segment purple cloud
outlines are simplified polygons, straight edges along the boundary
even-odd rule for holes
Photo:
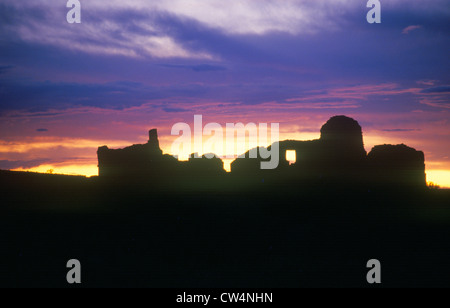
[[[423,27],[419,25],[412,25],[410,26],[409,26],[403,29],[402,34],[408,34],[413,31],[419,29],[420,29]]]

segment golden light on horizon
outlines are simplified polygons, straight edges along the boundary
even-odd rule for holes
[[[295,164],[297,160],[297,155],[296,151],[290,150],[288,151],[286,151],[286,159],[289,163],[290,164]]]
[[[442,188],[450,188],[450,170],[428,170],[426,171],[427,177],[427,182],[429,183],[433,183],[441,187]]]
[[[59,165],[45,164],[40,166],[27,169],[20,168],[11,170],[12,171],[32,172],[48,174],[72,175],[75,176],[84,176],[89,177],[98,175],[98,169],[97,165],[87,164],[89,165],[75,165],[77,164],[63,166]]]
[[[95,153],[99,144],[107,144],[112,145],[111,148],[122,148],[127,142],[123,141],[109,142],[66,138],[63,140],[62,145],[72,151],[80,149],[77,153],[78,157],[83,157],[83,161],[69,161],[61,163],[48,163],[31,168],[22,168],[12,169],[12,171],[25,171],[43,173],[48,173],[70,175],[80,175],[89,177],[98,175],[98,170]],[[198,154],[201,155],[208,153],[215,152],[224,163],[224,168],[227,172],[231,172],[231,163],[239,156],[252,148],[256,145],[249,141],[249,135],[244,138],[236,138],[233,143],[229,144],[225,141],[223,145],[213,149],[205,145]],[[45,149],[46,151],[41,153],[48,155],[49,151],[58,149],[57,144],[61,147],[61,143],[51,138],[32,140],[32,142],[26,143],[20,143],[12,145],[0,143],[0,148],[11,150],[9,147],[13,146],[12,150],[22,153],[35,151],[38,149]],[[427,182],[436,184],[443,188],[450,188],[450,168],[445,163],[432,161],[427,160]],[[364,135],[364,142],[368,153],[374,145],[386,143],[397,144],[399,140],[375,134]],[[320,134],[316,133],[295,133],[291,129],[290,131],[280,132],[279,140],[311,140],[320,138]],[[173,141],[176,137],[172,136],[165,136],[168,138],[162,138],[161,147],[164,153],[167,154],[172,152],[171,146]],[[197,152],[193,145],[190,150],[186,150],[181,153],[177,153],[180,160],[187,160],[190,154]],[[298,157],[296,151],[287,151],[286,158],[291,164],[296,162]],[[260,146],[268,146],[272,140],[266,144],[256,144]],[[203,139],[204,144],[208,141],[207,137]],[[241,153],[233,154],[239,149]],[[58,153],[56,150],[52,153]]]
[[[98,175],[98,167],[94,164],[74,164],[64,165],[54,164],[56,165],[49,164],[45,164],[37,167],[26,169],[21,168],[17,169],[13,169],[10,171],[32,172],[48,174],[75,175],[90,177]],[[443,188],[450,188],[450,170],[439,170],[431,169],[426,171],[428,183],[433,183]],[[295,151],[287,151],[286,158],[291,164],[296,162],[297,157]],[[224,168],[227,172],[231,172],[231,163],[235,160],[223,158]]]

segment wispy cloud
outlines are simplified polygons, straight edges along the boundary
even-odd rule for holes
[[[406,94],[415,94],[420,92],[421,88],[403,88],[398,85],[393,83],[388,84],[360,85],[334,88],[323,91],[312,91],[302,97],[288,99],[289,102],[301,102],[309,100],[322,100],[326,99],[345,100],[353,100],[361,103],[362,102],[368,99],[369,96],[390,96]]]
[[[420,93],[421,95],[420,103],[433,107],[437,108],[450,109],[450,86],[439,86],[435,87],[423,89]]]
[[[400,129],[384,129],[381,131],[388,132],[413,132],[420,131],[420,129],[402,129],[398,128]]]
[[[9,1],[1,6],[10,5],[10,12],[15,18],[1,31],[12,37],[17,37],[24,41],[44,45],[54,46],[79,52],[104,55],[121,56],[136,58],[144,58],[148,57],[165,58],[214,59],[213,55],[200,50],[192,50],[187,46],[183,45],[152,21],[158,18],[158,13],[150,10],[140,11],[136,9],[130,9],[126,11],[118,11],[117,7],[113,9],[102,4],[92,2],[82,2],[83,22],[79,24],[69,24],[65,21],[66,7],[57,5],[53,2],[42,1],[38,7],[35,2],[25,1],[18,4],[14,2]]]
[[[403,29],[402,34],[408,34],[413,31],[419,29],[420,29],[423,27],[419,25],[412,25],[410,26],[409,26]]]
[[[187,69],[191,70],[195,72],[210,72],[225,71],[226,67],[219,65],[201,64],[195,65],[191,65],[171,64],[161,64],[161,66],[169,68],[180,69]]]
[[[333,1],[319,0],[314,1],[292,0],[277,1],[261,0],[228,1],[216,0],[173,0],[169,1],[161,0],[154,1],[136,0],[125,1],[113,0],[106,1],[94,0],[82,2],[82,24],[68,24],[65,20],[68,8],[51,0],[29,1],[4,0],[1,6],[1,11],[6,12],[4,17],[5,25],[1,31],[3,35],[39,44],[49,45],[84,53],[142,58],[169,58],[218,60],[218,55],[199,47],[194,37],[180,39],[179,34],[184,29],[178,28],[180,24],[207,30],[212,30],[227,36],[260,36],[281,33],[292,35],[307,35],[323,32],[331,32],[348,28],[348,24],[353,24],[357,15],[364,17],[366,8],[360,1],[350,0],[337,0]],[[404,5],[408,3],[408,10],[415,12],[420,9],[414,1],[392,0],[384,6],[386,10],[402,10]],[[427,10],[433,12],[442,12],[442,0],[427,1]],[[408,33],[422,26],[413,25],[404,28],[403,33]],[[360,26],[365,26],[363,21]]]
[[[429,86],[433,86],[438,82],[435,80],[420,80],[416,82],[417,84],[422,85]]]
[[[23,169],[28,169],[39,166],[52,161],[51,159],[34,159],[36,160],[20,161],[0,160],[0,169],[7,170],[22,168]]]

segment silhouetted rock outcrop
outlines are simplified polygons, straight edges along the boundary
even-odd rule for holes
[[[110,149],[106,146],[100,147],[97,152],[99,165],[99,176],[103,178],[119,178],[124,177],[129,180],[133,179],[153,181],[160,181],[164,179],[169,181],[175,177],[202,176],[208,175],[213,176],[225,173],[222,160],[218,158],[214,158],[210,160],[205,157],[194,159],[192,154],[190,160],[186,162],[179,161],[171,155],[166,154],[160,149],[157,131],[156,129],[149,130],[149,141],[145,144],[138,144],[122,149]]]
[[[383,145],[375,146],[368,155],[367,162],[368,160],[369,173],[371,176],[370,181],[377,184],[390,185],[398,184],[405,185],[422,186],[426,185],[425,163],[424,162],[425,158],[423,152],[413,149],[403,144],[401,145]]]
[[[322,146],[322,150],[329,168],[354,168],[355,166],[359,166],[366,156],[366,152],[364,148],[362,129],[358,122],[353,119],[343,116],[335,116],[322,126],[320,142]]]
[[[261,170],[261,162],[268,160],[261,157],[258,149],[256,158],[251,157],[250,151],[242,155],[231,164],[232,175],[241,179],[247,179],[251,182],[262,182],[269,180],[277,184],[295,186],[307,184],[320,185],[361,185],[365,186],[402,185],[426,186],[424,154],[404,145],[391,145],[377,146],[367,155],[364,146],[362,128],[355,120],[345,116],[334,116],[322,126],[320,140],[302,141],[288,140],[275,143],[267,149],[270,150],[274,146],[278,145],[280,154],[278,168],[271,170]],[[214,156],[211,160],[204,156],[199,158],[193,153],[188,162],[181,162],[170,155],[164,155],[159,145],[157,130],[153,129],[149,133],[149,140],[147,144],[135,145],[122,149],[112,150],[105,146],[98,149],[99,169],[99,177],[119,177],[140,178],[156,180],[163,179],[170,181],[175,178],[222,177],[225,173],[222,160]],[[297,159],[292,165],[286,160],[286,151],[295,151]]]
[[[191,154],[188,162],[185,163],[185,170],[187,175],[192,174],[199,176],[213,176],[222,175],[225,173],[223,161],[214,154],[209,154],[208,157],[213,157],[208,159],[206,154],[199,158],[197,154]]]
[[[149,141],[145,144],[132,145],[132,146],[122,149],[110,149],[106,146],[100,147],[97,152],[99,164],[99,176],[104,177],[124,177],[122,176],[132,177],[152,174],[156,175],[160,172],[164,172],[174,168],[177,161],[176,159],[169,155],[163,155],[162,151],[159,146],[158,136],[156,130],[151,130],[149,133]]]
[[[362,128],[355,120],[345,116],[334,116],[322,126],[320,139],[309,141],[299,141],[289,140],[279,142],[280,156],[280,164],[276,170],[260,170],[259,159],[249,159],[249,152],[232,163],[232,173],[241,176],[254,177],[258,180],[265,178],[271,173],[279,182],[305,184],[320,185],[324,184],[337,185],[366,185],[370,186],[391,185],[414,185],[422,187],[426,187],[424,156],[422,152],[418,152],[405,146],[386,146],[376,147],[368,157],[364,147]],[[286,151],[295,151],[297,159],[295,163],[290,165],[286,158]]]
[[[320,138],[323,142],[338,143],[343,144],[352,148],[360,152],[360,154],[365,155],[365,151],[363,141],[362,129],[358,122],[351,118],[344,116],[334,116],[323,125],[321,129],[321,138]]]
[[[157,155],[162,155],[163,153],[161,149],[160,149],[158,136],[157,129],[153,129],[149,131],[149,136],[148,147],[150,151],[152,154]]]
[[[346,180],[355,180],[359,177],[366,158],[366,153],[363,142],[362,130],[358,122],[350,118],[343,116],[337,116],[330,119],[321,129],[321,137],[319,140],[307,141],[296,141],[290,140],[279,142],[280,156],[280,163],[277,170],[272,171],[282,177],[282,173],[287,174],[290,180],[294,179],[298,181],[313,182],[335,179],[339,181]],[[248,158],[248,152],[245,159],[238,159],[232,163],[232,172],[237,174],[252,173],[256,174],[259,173],[259,165],[253,160]],[[296,163],[290,166],[286,159],[286,151],[295,151],[297,159]]]

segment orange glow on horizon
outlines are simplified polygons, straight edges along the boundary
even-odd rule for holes
[[[89,177],[98,175],[98,169],[97,165],[70,165],[62,166],[56,165],[47,164],[27,169],[22,169],[22,168],[10,170],[13,171],[32,172],[48,174],[73,175],[76,176],[84,176]]]
[[[132,143],[123,141],[113,141],[109,142],[83,139],[75,139],[65,138],[58,140],[51,138],[42,138],[28,142],[11,144],[4,142],[0,142],[0,150],[6,152],[31,153],[39,149],[44,149],[46,154],[58,147],[63,147],[71,151],[80,150],[77,153],[78,157],[83,157],[84,161],[69,161],[62,163],[48,163],[32,168],[22,168],[12,169],[12,171],[25,171],[43,173],[48,173],[70,175],[80,175],[89,177],[98,175],[98,170],[95,153],[99,145],[107,144],[111,148],[121,148]],[[427,160],[427,181],[432,182],[443,188],[450,188],[450,166],[443,162]],[[375,131],[364,134],[364,144],[367,152],[370,152],[373,146],[379,144],[399,144],[403,139],[407,145],[415,140],[404,140],[404,138],[383,135],[379,134]],[[301,133],[302,128],[295,125],[284,125],[280,133],[280,140],[312,140],[320,138],[320,133]],[[250,146],[248,137],[243,140],[235,140],[235,144],[230,146],[225,143],[222,152],[219,148],[215,153],[224,161],[224,168],[227,172],[231,172],[231,164],[235,158],[226,158],[226,155],[235,152],[237,148],[245,148],[244,152],[250,150]],[[165,154],[171,153],[172,142],[179,136],[163,135],[160,138],[161,147]],[[193,146],[191,152],[177,153],[181,160],[186,160],[194,150]],[[287,157],[288,161],[294,162],[297,158],[293,156]],[[204,148],[200,155],[210,153],[209,149]],[[260,146],[267,146],[272,143],[272,139],[268,144],[260,144]],[[203,142],[208,141],[209,137],[204,137]],[[414,143],[410,146],[414,147]]]
[[[426,175],[427,173],[427,182],[429,183],[433,183],[441,187],[442,188],[449,188],[450,190],[450,170],[427,170]]]
[[[56,166],[50,165],[49,164],[27,169],[14,169],[10,171],[34,172],[48,174],[49,174],[51,170],[53,174],[70,175],[76,175],[90,177],[98,175],[98,169],[97,165],[78,165]],[[427,182],[436,184],[442,188],[450,188],[450,170],[436,170],[432,169],[426,171],[427,177]],[[227,172],[231,172],[231,164],[234,159],[223,159],[224,163],[224,168]]]

